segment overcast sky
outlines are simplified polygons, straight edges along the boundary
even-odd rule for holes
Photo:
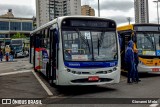
[[[109,19],[113,19],[119,24],[117,25],[122,25],[128,23],[127,21],[127,17],[131,17],[132,21],[133,24],[134,22],[134,0],[100,0],[100,5],[101,13],[100,11],[101,17],[111,18]],[[35,16],[35,0],[0,0],[0,15],[5,14],[8,10],[10,8],[12,9],[15,16],[18,17],[26,17],[30,18],[34,16]],[[153,1],[155,0],[148,0],[149,2],[149,16],[150,23],[157,23],[157,6]],[[87,4],[91,6],[91,7],[95,9],[95,13],[97,17],[98,16],[97,7],[97,1],[99,0],[81,0],[82,4],[81,2],[82,5]]]

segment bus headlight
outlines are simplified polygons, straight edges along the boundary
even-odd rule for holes
[[[72,71],[73,74],[76,74],[76,71]]]
[[[69,72],[71,72],[71,70],[69,69],[66,70]]]
[[[111,73],[113,72],[113,70],[109,70],[106,72]]]
[[[73,71],[69,69],[65,70],[68,72],[74,73],[72,74],[81,74],[81,72],[77,71]]]
[[[117,67],[115,67],[112,69],[107,71],[107,73],[112,73],[112,72],[117,70]]]
[[[113,70],[106,70],[108,71],[103,71],[103,74],[107,74],[113,72]]]
[[[117,67],[115,67],[114,66],[113,71],[116,71],[117,69]]]

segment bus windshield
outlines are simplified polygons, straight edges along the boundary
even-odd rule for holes
[[[12,40],[11,42],[12,46],[14,44],[22,45],[23,44],[22,40]]]
[[[159,33],[151,32],[140,32],[138,33],[137,34],[137,46],[139,55],[152,56],[158,56],[156,55],[160,56],[158,53],[160,52],[160,35]]]
[[[62,32],[63,40],[64,58],[67,61],[108,61],[117,60],[118,56],[117,51],[118,53],[117,42],[116,32],[114,31],[109,31],[93,30],[75,29],[64,29]]]
[[[23,49],[21,45],[12,45],[11,48],[13,50],[16,52],[20,52],[24,50]]]

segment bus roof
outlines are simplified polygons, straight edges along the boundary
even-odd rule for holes
[[[77,15],[73,16],[65,16],[59,17],[41,26],[36,29],[29,34],[32,34],[47,27],[53,25],[53,24],[58,22],[59,21],[60,21],[66,18],[82,18],[95,19],[100,19],[114,21],[116,23],[115,21],[111,19],[103,18],[92,16],[82,16]]]
[[[126,25],[118,27],[117,26],[117,31],[126,30],[133,30],[133,24],[129,24],[131,25]]]
[[[117,26],[117,31],[121,31],[130,30],[134,30],[134,26],[160,26],[160,24],[148,23],[144,24],[134,24],[126,25],[118,27]]]

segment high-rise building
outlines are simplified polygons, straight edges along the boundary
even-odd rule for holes
[[[37,27],[38,27],[50,21],[51,20],[52,20],[57,17],[62,16],[77,15],[81,15],[81,0],[36,0],[36,7]]]
[[[91,7],[88,5],[85,5],[81,6],[81,14],[87,16],[95,16],[95,10]]]
[[[49,5],[49,0],[36,0],[36,15],[37,27],[39,27],[39,26],[44,24],[48,22],[49,20],[49,7],[48,3]]]
[[[135,23],[149,23],[149,15],[148,4],[148,0],[134,0],[135,14]]]

